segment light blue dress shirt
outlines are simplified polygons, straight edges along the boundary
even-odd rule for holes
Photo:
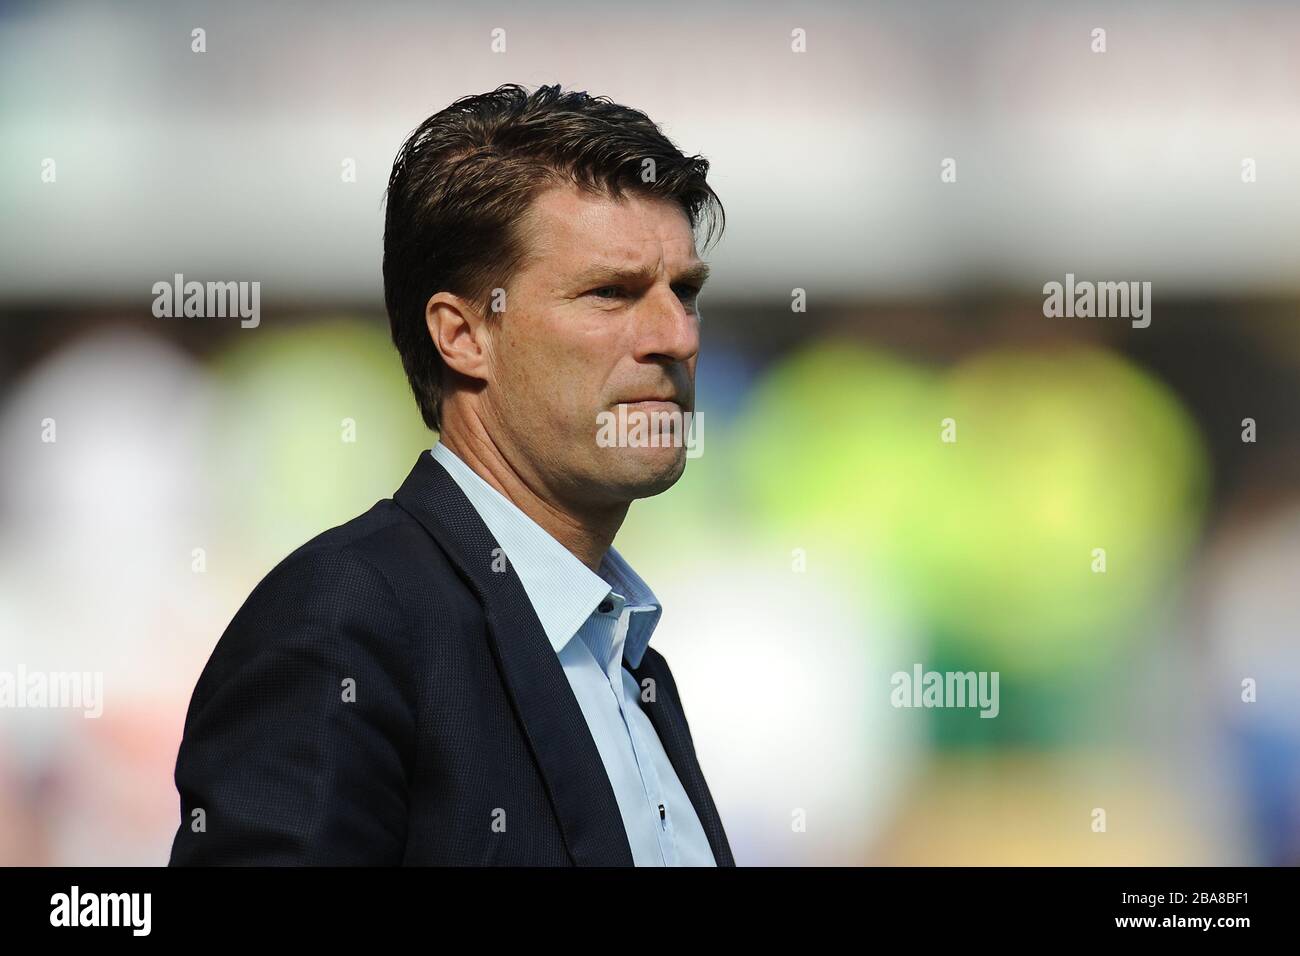
[[[641,688],[622,660],[637,668],[662,612],[652,591],[611,546],[596,574],[439,441],[430,452],[463,491],[496,540],[524,588],[549,641],[556,652],[594,740],[616,798],[636,866],[716,866],[707,837],[651,723],[636,701]]]

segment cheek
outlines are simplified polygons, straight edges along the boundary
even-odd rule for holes
[[[616,346],[608,328],[566,316],[549,322],[520,316],[512,328],[502,330],[497,368],[516,414],[524,415],[542,429],[585,427],[587,419],[593,419],[603,397],[613,350]]]
[[[548,376],[559,391],[572,396],[579,402],[589,402],[602,397],[605,384],[622,346],[619,330],[599,317],[552,323],[536,345],[539,357],[546,363]]]

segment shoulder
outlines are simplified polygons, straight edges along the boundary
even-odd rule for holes
[[[392,676],[410,671],[411,636],[426,619],[420,595],[438,594],[444,603],[461,604],[455,574],[439,574],[440,551],[420,525],[387,498],[357,517],[313,537],[279,561],[248,594],[216,642],[196,686],[195,704],[201,703],[236,679],[269,686],[313,672],[345,670],[349,675],[376,669]]]
[[[231,620],[224,643],[239,645],[241,633],[259,641],[276,641],[282,633],[305,630],[319,639],[382,641],[395,646],[414,632],[428,637],[476,627],[482,615],[473,594],[431,533],[406,510],[391,499],[382,499],[365,512],[306,541],[277,563],[257,584]]]
[[[221,672],[223,663],[241,661],[255,654],[294,652],[303,647],[329,657],[346,657],[358,651],[390,657],[407,653],[411,633],[427,620],[429,606],[458,606],[465,602],[464,588],[429,533],[390,499],[384,499],[357,517],[318,534],[283,558],[263,577],[237,610],[214,650],[210,668]]]
[[[267,602],[302,601],[302,607],[324,617],[360,608],[384,616],[399,614],[420,581],[456,579],[443,554],[426,530],[391,499],[383,499],[362,514],[313,537],[286,556],[267,573],[248,598],[240,613],[264,606]]]
[[[344,602],[353,602],[360,596],[374,595],[374,610],[396,606],[390,580],[375,559],[386,550],[384,542],[400,538],[400,519],[380,502],[363,514],[317,535],[292,551],[267,572],[248,597],[236,618],[272,605],[292,605],[281,610],[311,613],[315,616],[328,616],[331,609],[344,611]]]

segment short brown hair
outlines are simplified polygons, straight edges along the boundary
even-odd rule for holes
[[[702,156],[684,156],[644,113],[585,92],[563,92],[558,85],[541,87],[532,93],[510,83],[488,93],[464,97],[424,121],[405,141],[395,160],[387,191],[383,269],[385,299],[393,339],[427,427],[439,430],[441,359],[428,333],[424,311],[430,297],[440,291],[452,291],[486,312],[494,289],[504,287],[527,251],[517,228],[536,196],[547,187],[568,182],[583,190],[619,197],[627,190],[677,201],[694,230],[707,217],[707,242],[725,227],[725,210],[706,180],[709,164]]]

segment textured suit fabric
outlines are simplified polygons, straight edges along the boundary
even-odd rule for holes
[[[187,714],[175,772],[182,814],[170,857],[170,865],[632,865],[632,857],[617,804],[584,716],[516,574],[493,560],[497,544],[457,485],[426,452],[393,498],[298,548],[265,577],[231,621],[198,680]],[[653,724],[706,833],[718,866],[735,866],[724,830],[697,759],[686,717],[666,660],[649,648],[633,676],[654,681],[655,701],[639,703]]]

